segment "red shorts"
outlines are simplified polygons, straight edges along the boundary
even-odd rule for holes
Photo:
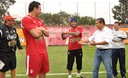
[[[28,55],[27,58],[26,62],[27,66],[27,75],[32,77],[36,77],[38,75],[40,74],[38,73],[42,73],[47,74],[45,73],[49,72],[49,67],[48,54],[46,53],[42,54],[34,55]]]

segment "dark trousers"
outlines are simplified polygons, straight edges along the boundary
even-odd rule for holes
[[[76,62],[77,68],[76,66],[77,70],[81,70],[82,68],[82,58],[83,54],[82,53],[82,49],[78,49],[76,50],[68,50],[68,56],[67,60],[68,64],[67,62],[67,68],[68,70],[72,70],[74,61],[76,60]]]
[[[118,72],[117,71],[117,63],[119,59],[120,68],[120,72],[122,77],[125,76],[126,71],[125,64],[125,48],[122,48],[118,49],[112,49],[112,65],[113,75],[116,76],[117,76]]]

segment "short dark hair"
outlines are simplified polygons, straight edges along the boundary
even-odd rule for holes
[[[105,22],[104,18],[99,18],[95,20],[99,20],[99,22],[104,24],[105,26]]]
[[[114,21],[114,25],[116,23],[119,25],[122,24],[118,21],[117,21],[115,22]]]
[[[37,8],[40,6],[38,5],[42,5],[40,3],[36,1],[32,1],[29,5],[29,6],[28,10],[30,14],[31,10],[32,12],[35,7]]]

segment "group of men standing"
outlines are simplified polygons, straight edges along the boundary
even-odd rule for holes
[[[98,30],[94,32],[94,34],[90,37],[88,39],[79,41],[80,44],[86,43],[90,43],[88,44],[96,46],[96,50],[94,58],[94,65],[93,74],[93,78],[98,78],[98,73],[101,62],[103,62],[104,65],[107,73],[107,78],[118,78],[117,65],[118,60],[119,60],[120,68],[121,77],[123,78],[127,78],[126,77],[125,73],[126,75],[125,59],[125,46],[123,41],[127,38],[127,34],[123,31],[118,29],[120,28],[120,22],[115,22],[114,25],[113,30],[112,30],[109,28],[105,26],[105,22],[103,18],[100,18],[96,19],[96,26]],[[111,65],[112,63],[112,67]]]
[[[127,34],[123,31],[119,30],[120,26],[120,22],[115,22],[114,25],[113,30],[112,30],[106,26],[105,25],[105,19],[101,18],[96,19],[96,23],[97,31],[95,31],[93,35],[87,39],[82,39],[82,28],[78,26],[76,18],[71,18],[70,22],[71,30],[70,28],[68,32],[63,32],[62,31],[61,36],[64,41],[67,37],[69,37],[68,48],[67,57],[68,55],[67,62],[68,78],[72,78],[71,71],[72,73],[73,64],[75,59],[76,59],[77,69],[77,77],[79,78],[83,78],[83,76],[81,76],[80,72],[82,68],[82,59],[83,55],[82,48],[82,44],[87,43],[91,45],[96,46],[96,50],[94,58],[94,61],[93,78],[98,78],[98,73],[101,62],[103,62],[104,65],[107,72],[107,78],[117,78],[118,73],[117,70],[117,61],[119,60],[121,74],[122,78],[126,78],[125,55],[125,48],[124,43],[123,41],[127,38]],[[40,78],[46,78],[46,73],[49,72],[49,66],[48,55],[44,38],[49,36],[49,33],[43,22],[38,17],[41,13],[41,5],[40,3],[36,1],[32,1],[29,5],[28,12],[30,13],[22,19],[22,28],[26,41],[26,65],[28,78],[36,78],[37,76]],[[5,78],[5,75],[6,71],[11,70],[15,70],[16,66],[16,64],[15,49],[17,45],[19,49],[23,48],[20,46],[17,34],[14,28],[12,28],[14,22],[15,17],[14,19],[12,16],[7,17],[9,18],[5,17],[5,25],[2,27],[1,25],[0,32],[0,45],[0,56],[0,78]],[[13,72],[11,78],[15,78],[15,72]],[[13,55],[15,57],[14,58],[9,56],[8,53]],[[2,47],[2,45],[4,45],[7,47]],[[8,23],[8,22],[13,24],[6,24]],[[13,63],[13,59],[15,60]]]
[[[101,62],[103,62],[104,65],[107,73],[107,78],[118,78],[117,65],[118,60],[119,60],[120,68],[121,77],[123,78],[127,78],[126,77],[125,73],[126,75],[125,58],[125,46],[124,41],[127,37],[127,35],[125,31],[119,30],[120,26],[120,22],[115,22],[114,25],[113,29],[111,29],[106,26],[105,25],[105,20],[102,18],[100,18],[96,19],[96,23],[97,31],[95,31],[93,35],[87,39],[81,39],[82,35],[82,30],[77,24],[77,19],[73,18],[71,20],[71,29],[67,32],[62,32],[62,39],[69,37],[68,50],[68,58],[67,62],[68,62],[67,66],[68,72],[68,78],[72,78],[71,74],[72,68],[74,61],[75,57],[76,58],[77,70],[77,77],[82,78],[84,77],[80,75],[80,71],[82,68],[82,56],[83,56],[81,44],[87,43],[91,45],[96,46],[96,50],[94,58],[94,61],[93,78],[98,78],[98,73]]]

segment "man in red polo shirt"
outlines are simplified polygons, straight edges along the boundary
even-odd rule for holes
[[[47,53],[46,48],[46,44],[44,38],[44,36],[48,37],[49,35],[49,34],[46,27],[45,27],[43,22],[36,16],[39,16],[41,13],[41,4],[39,2],[33,1],[29,4],[29,14],[22,19],[22,28],[26,41],[26,54],[27,56],[26,61],[28,78],[36,78],[38,74],[39,76],[39,78],[46,78],[46,74],[49,70],[48,54]]]
[[[68,61],[67,66],[68,74],[68,78],[72,78],[71,74],[74,61],[75,57],[76,58],[77,70],[77,77],[82,78],[83,78],[80,74],[80,72],[82,68],[82,56],[83,56],[82,52],[82,48],[81,44],[78,44],[78,41],[81,40],[82,34],[82,28],[77,25],[77,19],[75,18],[71,18],[71,24],[70,22],[71,26],[71,29],[69,29],[69,32],[62,32],[62,34],[61,35],[63,40],[64,40],[68,37],[69,37],[68,48],[68,54],[67,52],[68,56],[67,63]]]

